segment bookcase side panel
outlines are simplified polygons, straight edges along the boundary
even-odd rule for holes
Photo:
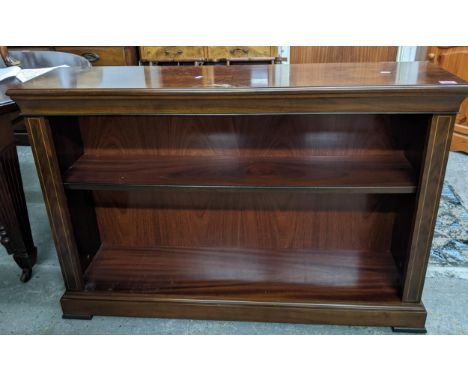
[[[73,232],[73,229],[67,206],[65,192],[62,183],[59,166],[48,121],[42,117],[26,118],[26,123],[31,142],[32,149],[35,160],[53,236],[65,284],[67,290],[82,290],[84,285],[81,269],[79,257]]]
[[[426,148],[422,165],[415,217],[412,228],[407,265],[404,277],[403,302],[420,302],[427,268],[437,214],[446,167],[454,124],[454,115],[434,115],[431,121],[426,143]]]

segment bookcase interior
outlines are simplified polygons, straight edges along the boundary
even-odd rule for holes
[[[293,301],[328,300],[401,302],[401,278],[404,270],[419,181],[424,140],[420,136],[427,134],[430,115],[364,114],[290,114],[285,115],[115,116],[49,117],[87,290],[205,296],[249,300],[274,300],[279,298]]]

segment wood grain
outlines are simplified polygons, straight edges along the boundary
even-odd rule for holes
[[[202,62],[207,64],[215,62],[218,63],[233,60],[242,60],[247,63],[250,60],[262,60],[271,62],[272,64],[278,54],[278,50],[276,46],[141,46],[139,48],[140,58],[142,62],[149,62],[158,64],[183,63],[189,63]]]
[[[429,48],[427,59],[463,79],[468,80],[468,46],[434,46]],[[460,151],[468,153],[468,98],[463,101],[460,107],[460,111],[457,115],[455,122],[455,128],[452,142],[451,151]]]
[[[416,181],[411,165],[402,154],[361,157],[325,156],[302,158],[286,158],[228,157],[224,156],[204,157],[177,156],[155,157],[136,156],[130,157],[108,157],[84,155],[68,169],[64,176],[65,187],[73,189],[95,189],[156,188],[223,189],[227,188],[246,189],[257,188],[283,190],[294,189],[339,192],[400,193],[413,193],[416,189]]]
[[[468,85],[441,69],[426,63],[380,63],[363,65],[349,64],[191,68],[93,68],[87,71],[59,70],[10,91],[20,104],[23,114],[42,116],[27,120],[67,290],[61,302],[66,315],[114,314],[215,319],[228,319],[397,326],[423,329],[426,313],[420,299],[453,124],[453,116],[468,90]],[[129,187],[147,180],[158,185],[179,182],[181,189],[64,190],[64,180],[76,178],[85,185],[97,178],[115,183],[122,176],[129,180]],[[368,184],[373,188],[348,194],[299,190],[248,189],[247,185],[311,184]],[[239,185],[247,189],[197,190],[188,188],[199,183]],[[401,181],[415,193],[389,194]],[[445,85],[438,81],[454,79],[459,84]]]
[[[173,295],[191,295],[195,297],[211,297],[261,301],[308,301],[316,299],[336,301],[370,301],[399,302],[399,276],[390,253],[381,253],[356,251],[258,250],[236,248],[185,248],[163,247],[146,249],[102,247],[85,274],[86,290],[146,292]]]
[[[181,296],[175,299],[170,296],[136,293],[98,292],[71,292],[67,291],[61,299],[62,308],[65,314],[83,316],[95,314],[100,315],[109,315],[178,318],[192,319],[233,320],[319,324],[383,326],[395,325],[399,327],[418,328],[424,328],[427,314],[423,304],[382,303],[350,303],[310,301],[306,302],[276,302],[245,301],[211,298],[200,299],[188,296]]]
[[[463,124],[455,124],[454,134],[453,135],[452,140],[451,151],[458,151],[468,153],[468,121]]]
[[[78,189],[90,189],[138,187],[227,187],[248,188],[252,187],[305,188],[337,192],[414,192],[416,179],[413,168],[418,169],[423,148],[417,145],[419,135],[425,133],[429,116],[410,116],[403,120],[392,115],[328,115],[262,116],[191,116],[83,117],[79,119],[55,117],[51,119],[57,147],[65,152],[59,156],[66,187]],[[76,134],[78,124],[81,130],[81,137]]]
[[[201,46],[139,46],[140,59],[143,61],[173,61],[184,60],[203,61],[206,56],[205,47]]]
[[[187,66],[175,67],[130,66],[126,67],[94,67],[84,70],[80,68],[59,68],[8,90],[8,95],[17,100],[36,93],[43,93],[39,99],[63,95],[85,95],[90,96],[104,93],[108,97],[112,95],[164,95],[211,93],[222,95],[241,93],[245,96],[250,95],[271,94],[290,95],[334,93],[346,94],[359,93],[363,94],[373,91],[379,91],[384,97],[401,93],[421,93],[421,90],[438,94],[445,93],[465,93],[468,86],[465,81],[435,65],[425,62],[380,62],[363,64],[349,63],[277,65],[253,65],[198,67]],[[440,83],[441,79],[457,81],[457,86],[448,86]]]
[[[82,290],[84,286],[79,256],[73,232],[73,228],[69,212],[66,201],[65,193],[61,179],[60,171],[55,150],[51,131],[47,120],[43,118],[27,118],[26,123],[31,141],[35,161],[47,210],[53,236],[66,288],[69,290]]]
[[[215,59],[224,59],[252,57],[275,57],[270,46],[207,46],[208,57]]]
[[[357,194],[313,194],[305,192],[233,191],[218,192],[214,191],[139,191],[93,191],[97,217],[102,243],[112,246],[143,247],[165,246],[188,247],[222,247],[251,248],[342,249],[384,252],[390,249],[398,201],[411,195]]]
[[[439,113],[453,113],[457,111],[462,100],[468,92],[464,91],[460,94],[433,95],[431,88],[414,92],[406,90],[399,94],[391,96],[381,89],[374,91],[370,90],[366,94],[360,91],[338,95],[336,91],[321,94],[313,93],[301,95],[283,94],[261,94],[257,96],[250,96],[239,93],[219,95],[208,93],[195,95],[186,94],[169,96],[131,95],[82,95],[70,98],[64,95],[42,98],[38,94],[21,97],[13,96],[20,105],[23,115],[28,116],[78,116],[97,115],[101,116],[114,115],[187,115],[206,114],[219,115],[246,114],[250,115],[267,114],[279,115],[313,113],[346,113],[351,114],[360,113],[387,113],[391,114],[402,113],[408,114],[417,113],[422,114],[434,112]],[[445,90],[449,93],[454,90]]]
[[[420,139],[418,135],[426,131],[430,116],[418,115],[397,118],[392,115],[364,114],[343,115],[335,114],[320,114],[316,115],[183,116],[105,116],[81,117],[78,122],[72,118],[59,119],[52,123],[63,137],[60,146],[79,141],[70,128],[79,125],[83,142],[83,152],[93,156],[188,156],[215,156],[255,157],[264,158],[279,157],[303,158],[313,156],[356,156],[397,155],[413,148]]]
[[[291,64],[322,63],[343,63],[347,62],[364,63],[371,62],[396,61],[398,46],[290,46],[290,60]]]
[[[410,247],[406,269],[403,296],[403,302],[420,302],[422,294],[425,277],[434,230],[447,161],[454,123],[454,115],[436,115],[432,118],[424,159],[424,164],[420,180],[419,191],[417,198],[417,208],[414,222],[411,230]]]

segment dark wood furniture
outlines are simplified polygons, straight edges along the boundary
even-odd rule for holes
[[[12,80],[5,80],[0,82],[0,242],[6,249],[8,254],[12,254],[14,260],[22,270],[20,280],[24,282],[28,281],[31,277],[32,273],[32,268],[36,261],[37,251],[33,241],[27,210],[14,138],[13,133],[12,123],[19,115],[18,107],[10,100],[5,95],[5,91]]]
[[[424,332],[426,313],[421,297],[454,120],[460,102],[468,93],[468,84],[432,64],[400,63],[232,66],[92,68],[85,71],[61,69],[9,91],[27,118],[29,132],[66,287],[61,303],[65,317],[88,318],[94,314],[391,326]],[[456,85],[442,84],[438,81],[457,81]]]

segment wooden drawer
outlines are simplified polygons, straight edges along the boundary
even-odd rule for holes
[[[208,49],[208,57],[211,59],[220,59],[239,58],[246,57],[244,58],[266,57],[270,57],[275,55],[271,51],[271,46],[209,46]]]
[[[86,58],[91,62],[93,66],[118,66],[137,65],[138,63],[136,47],[56,47],[55,50],[80,55]]]
[[[205,55],[204,46],[144,46],[139,48],[140,50],[140,59],[143,61],[178,61],[183,60],[187,61],[192,60],[196,61],[205,59]]]

